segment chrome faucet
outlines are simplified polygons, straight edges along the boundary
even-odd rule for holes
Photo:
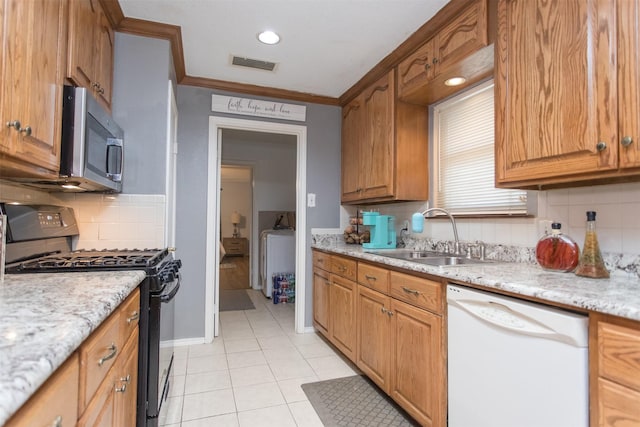
[[[415,225],[415,217],[418,215],[426,219],[426,215],[432,212],[438,212],[443,213],[448,216],[451,222],[455,239],[454,244],[454,255],[463,255],[460,244],[455,219],[451,213],[446,210],[441,208],[433,207],[426,210],[420,213],[415,214],[412,218],[413,222],[413,231],[422,232],[422,227],[418,230],[416,230]],[[422,225],[422,222],[419,224]]]

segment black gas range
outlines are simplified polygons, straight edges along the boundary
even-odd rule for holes
[[[143,270],[147,276],[140,285],[141,299],[139,326],[139,354],[137,426],[157,426],[163,405],[169,393],[173,360],[174,320],[174,298],[180,288],[180,273],[181,261],[174,259],[172,249],[121,249],[99,250],[72,250],[73,242],[79,235],[77,223],[72,209],[67,207],[44,205],[22,205],[0,204],[0,213],[7,215],[6,274],[136,270]]]

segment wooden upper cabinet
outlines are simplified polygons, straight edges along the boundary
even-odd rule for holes
[[[392,70],[366,89],[343,108],[342,139],[342,203],[424,200],[428,199],[428,186],[427,109],[421,106],[407,104],[396,100],[395,72]]]
[[[437,101],[460,90],[461,86],[451,87],[444,85],[444,81],[451,77],[461,76],[467,79],[466,85],[470,85],[490,75],[493,70],[493,59],[492,38],[489,33],[489,5],[493,0],[474,0],[464,7],[454,19],[447,23],[431,38],[398,65],[398,98],[408,102],[426,105]]]
[[[638,151],[638,27],[638,3],[626,0],[569,0],[558,2],[519,0],[501,0],[498,6],[498,37],[496,47],[496,184],[501,187],[533,188],[550,184],[569,184],[579,181],[611,178],[635,173],[620,169],[640,166]],[[629,145],[625,147],[624,136],[630,137]]]
[[[362,105],[362,96],[359,96],[344,107],[342,111],[342,149],[341,153],[342,185],[342,202],[358,200],[360,198],[361,164],[361,151],[360,146],[364,141],[364,126],[362,122],[364,117],[364,109]]]
[[[617,40],[618,60],[618,98],[619,126],[618,130],[620,142],[620,168],[627,168],[640,167],[640,54],[640,30],[639,26],[640,18],[640,2],[619,0],[617,6],[618,36]]]
[[[60,142],[66,32],[66,20],[67,2],[60,0],[34,0],[30,1],[0,0],[0,14],[3,18],[2,29],[0,84],[0,113],[2,120],[2,133],[0,137],[0,176],[14,178],[57,178],[59,169]]]
[[[67,71],[69,79],[78,85],[89,89],[102,105],[109,110],[111,109],[111,98],[113,69],[114,41],[114,35],[113,30],[104,12],[100,0],[70,0],[68,54]]]

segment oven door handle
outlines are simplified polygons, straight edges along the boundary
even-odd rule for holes
[[[172,282],[173,286],[169,288],[165,288],[163,292],[159,295],[161,303],[168,303],[174,298],[178,291],[180,287],[180,281],[178,280],[174,280],[176,281]]]

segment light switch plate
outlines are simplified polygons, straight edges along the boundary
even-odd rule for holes
[[[316,205],[316,194],[314,193],[308,193],[307,196],[307,206],[310,207],[315,207]]]

